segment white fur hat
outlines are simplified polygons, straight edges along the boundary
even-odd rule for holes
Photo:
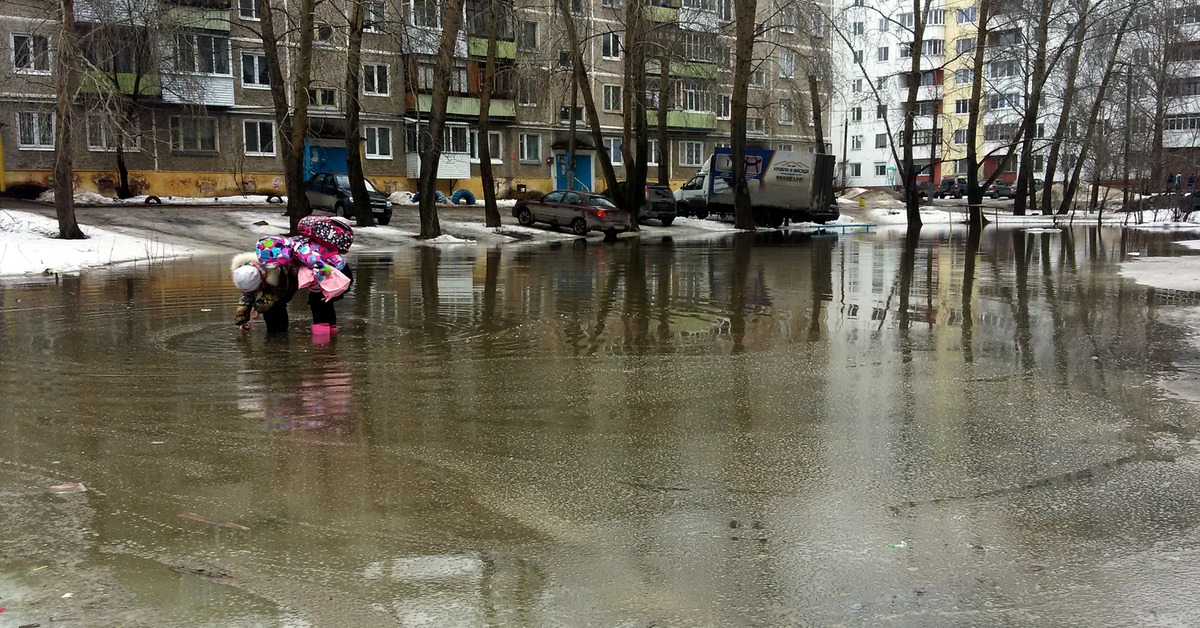
[[[259,270],[252,265],[244,265],[237,268],[232,271],[233,280],[236,287],[243,292],[251,292],[257,290],[261,284],[261,276]]]

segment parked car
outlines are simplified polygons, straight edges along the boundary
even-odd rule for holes
[[[650,219],[658,219],[664,227],[671,225],[676,216],[676,199],[671,189],[668,185],[653,184],[647,183],[645,187],[645,196],[638,213],[639,221]],[[629,208],[624,206],[626,182],[621,180],[615,188],[606,189],[602,194],[620,208],[628,212]]]
[[[984,194],[994,199],[1005,198],[1015,198],[1015,190],[1010,184],[1002,180],[995,180]]]
[[[349,219],[355,218],[356,210],[352,196],[349,175],[343,174],[320,172],[313,175],[305,184],[305,193],[311,207],[331,212]],[[387,226],[392,216],[392,204],[385,195],[377,190],[369,181],[365,181],[371,201],[371,209],[378,224]]]
[[[537,222],[547,223],[554,227],[567,226],[576,234],[582,236],[593,230],[614,234],[619,231],[628,231],[631,227],[630,213],[619,208],[602,194],[570,190],[557,190],[535,200],[519,200],[513,208],[513,214],[521,225],[529,226]]]
[[[966,177],[951,177],[942,179],[938,188],[934,194],[935,198],[945,198],[952,197],[960,200],[967,193],[968,181]]]
[[[931,196],[931,184],[927,181],[918,181],[915,185],[915,191],[919,198],[924,199],[929,199]]]

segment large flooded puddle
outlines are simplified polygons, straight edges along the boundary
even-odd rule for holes
[[[1,283],[0,396],[0,624],[165,626],[594,625],[648,626],[828,623],[921,625],[1188,623],[1200,612],[1199,459],[1194,450],[1197,407],[1156,385],[1195,357],[1187,329],[1167,313],[1198,295],[1155,292],[1116,275],[1127,255],[1182,255],[1165,237],[1076,228],[1073,232],[987,231],[977,248],[960,237],[810,236],[774,234],[674,243],[622,242],[553,248],[428,248],[356,257],[356,288],[339,306],[341,327],[331,343],[313,345],[302,300],[292,304],[292,335],[267,339],[261,325],[245,337],[231,325],[235,295],[224,258]]]

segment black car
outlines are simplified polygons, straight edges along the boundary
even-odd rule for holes
[[[964,177],[948,177],[941,180],[938,188],[934,193],[934,198],[943,198],[952,197],[957,199],[961,199],[967,194],[968,180]]]
[[[671,225],[677,214],[674,192],[669,186],[649,183],[645,187],[644,200],[638,212],[639,222],[649,219],[658,219],[663,226]],[[620,208],[625,209],[626,190],[626,181],[619,181],[615,187],[601,193]]]
[[[313,175],[305,184],[305,193],[311,207],[332,212],[336,215],[341,215],[348,219],[353,219],[356,214],[348,175],[344,174],[321,172]],[[371,201],[371,209],[376,222],[381,225],[388,225],[392,216],[392,204],[385,195],[377,190],[369,181],[365,181]]]

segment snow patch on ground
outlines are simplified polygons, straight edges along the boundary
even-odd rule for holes
[[[740,231],[730,222],[726,222],[713,219],[702,219],[683,217],[677,217],[674,223],[679,225],[702,230],[711,231],[726,231],[730,232],[735,231]]]
[[[1153,257],[1121,263],[1119,272],[1123,276],[1128,277],[1140,284],[1162,289],[1200,292],[1200,257]]]
[[[0,210],[0,275],[26,275],[40,273],[61,273],[74,272],[82,269],[143,260],[158,261],[203,252],[198,248],[167,243],[152,239],[139,238],[81,225],[88,239],[78,240],[57,239],[58,225],[55,219],[21,211]]]
[[[1182,246],[1189,249],[1200,249],[1200,240],[1190,240],[1186,241],[1178,241],[1174,243],[1177,245]]]
[[[162,203],[176,205],[255,205],[280,204],[279,202],[269,203],[266,194],[260,195],[237,195],[214,197],[158,196]],[[107,197],[94,192],[81,192],[74,196],[75,204],[82,206],[128,206],[145,205],[149,195],[140,195],[125,199]],[[38,196],[37,201],[50,204],[55,202],[55,193],[52,189]],[[283,203],[286,203],[287,197],[282,195]]]
[[[448,234],[443,234],[439,236],[419,241],[419,244],[476,244],[475,240],[461,238]]]
[[[419,204],[413,200],[414,193],[407,191],[396,191],[389,196],[389,200],[395,205],[415,207]],[[517,201],[514,199],[497,199],[496,204],[498,209],[512,209],[515,205]],[[479,196],[473,206],[482,208],[486,206],[482,196]],[[455,205],[459,207],[465,207],[465,205]],[[446,195],[448,199],[451,195]]]

